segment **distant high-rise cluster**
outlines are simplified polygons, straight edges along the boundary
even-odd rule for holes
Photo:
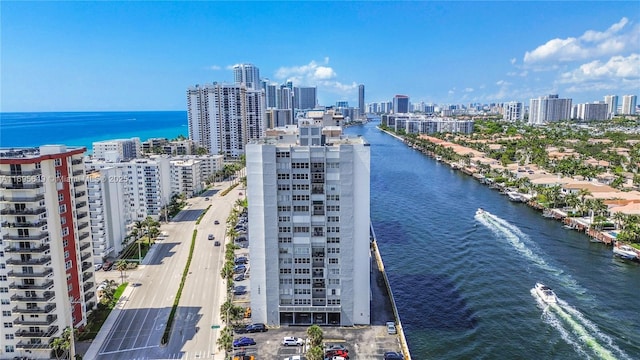
[[[621,114],[630,115],[635,114],[636,112],[637,100],[637,96],[635,95],[624,95],[622,99],[622,105]]]
[[[565,120],[569,120],[571,117],[572,103],[572,99],[562,99],[557,95],[549,95],[530,100],[530,109],[528,122],[531,124],[543,124],[549,122],[555,122]]]

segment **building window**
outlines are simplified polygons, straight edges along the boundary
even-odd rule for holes
[[[62,164],[61,159],[57,158],[59,159],[54,159],[54,165],[57,166],[61,166]]]
[[[0,304],[4,305],[8,305],[10,304],[10,300],[8,299],[0,299]]]
[[[2,311],[3,317],[4,315],[6,317],[11,316],[11,311],[10,311],[4,310],[6,311]]]
[[[8,288],[6,287],[0,287],[0,293],[8,293]]]
[[[69,229],[68,227],[64,227],[63,229],[62,227],[62,236],[66,236],[69,235]]]
[[[337,264],[339,263],[339,259],[335,258],[330,258],[329,260],[328,258],[328,263],[331,264]]]
[[[13,353],[14,351],[14,346],[10,345],[6,345],[5,348],[5,352],[9,353]]]
[[[280,274],[291,274],[291,269],[282,269],[282,268],[278,271],[280,271]]]
[[[71,260],[67,261],[66,261],[65,265],[65,269],[67,270],[71,269],[72,265],[72,264]]]
[[[67,259],[68,259],[70,255],[69,251],[65,251],[64,254],[64,258]]]
[[[8,340],[13,340],[14,338],[14,334],[5,334],[5,339]]]
[[[5,275],[0,275],[0,281],[7,281],[7,276]]]
[[[64,201],[64,194],[62,193],[58,193],[58,201],[60,202]]]
[[[11,328],[13,327],[13,323],[11,322],[5,322],[4,324],[4,328]]]
[[[66,205],[67,204],[63,204],[59,205],[59,213],[62,214],[66,213],[67,210]]]

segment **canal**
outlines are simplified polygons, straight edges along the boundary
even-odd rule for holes
[[[505,196],[450,167],[406,146],[400,141],[376,128],[377,121],[365,125],[346,128],[345,133],[363,136],[371,145],[371,217],[413,359],[640,359],[640,265],[613,258],[610,247],[591,242],[585,235],[563,228],[561,223],[546,218],[524,204],[509,202]],[[558,304],[545,305],[531,291],[537,281],[553,288],[558,298]],[[489,213],[481,216],[474,214],[480,206]]]

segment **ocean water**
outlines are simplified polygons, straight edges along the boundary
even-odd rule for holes
[[[85,146],[90,154],[92,142],[110,139],[140,137],[142,141],[155,137],[174,138],[181,134],[188,138],[187,111],[145,111],[143,112],[51,112],[29,113],[0,113],[0,147],[31,147],[49,144],[61,144],[73,146]]]

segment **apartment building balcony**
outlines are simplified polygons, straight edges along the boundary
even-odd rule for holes
[[[26,203],[39,201],[44,199],[44,194],[35,194],[37,195],[29,196],[9,196],[11,195],[0,196],[0,201],[14,202],[21,203]]]
[[[314,289],[318,289],[325,288],[325,283],[324,279],[314,279],[312,284],[312,288]]]
[[[88,291],[90,292],[86,292],[84,297],[85,303],[89,303],[91,299],[93,299],[95,297],[95,293],[92,291]]]
[[[75,193],[75,198],[78,198],[84,196],[86,193],[86,191],[80,191]]]
[[[78,225],[78,230],[84,229],[85,228],[89,226],[89,222],[83,222]]]
[[[56,303],[52,303],[42,307],[36,307],[22,308],[18,306],[14,307],[12,310],[13,313],[23,313],[27,314],[44,313],[49,313],[55,310],[56,308]]]
[[[312,267],[317,268],[324,268],[325,264],[324,259],[318,258],[314,258],[312,262]]]
[[[51,291],[44,291],[41,296],[30,296],[15,294],[10,297],[11,301],[15,301],[36,302],[47,302],[55,297],[55,292]]]
[[[81,267],[82,269],[82,271],[85,271],[92,267],[91,263],[85,262],[83,262]],[[89,258],[90,257],[93,255],[89,254]]]
[[[83,159],[73,159],[71,163],[73,164],[71,165],[79,165],[83,163],[82,160]]]
[[[13,323],[16,325],[32,326],[43,325],[50,325],[55,322],[57,321],[57,315],[48,315],[43,319],[39,317],[37,318],[27,318],[21,319],[21,317],[14,319]]]
[[[325,192],[324,190],[324,186],[319,184],[315,184],[312,186],[311,193],[312,194],[324,194]]]
[[[95,283],[93,282],[87,282],[83,285],[83,289],[85,292],[91,289],[95,286]]]
[[[32,228],[41,227],[47,225],[47,221],[46,219],[42,219],[42,220],[35,222],[13,222],[5,221],[0,224],[1,227],[14,228]]]
[[[78,170],[73,170],[72,175],[75,176],[79,176],[84,174],[85,173],[84,169],[76,169]]]
[[[15,332],[15,336],[20,337],[50,337],[54,335],[58,330],[58,326],[51,326],[45,330],[36,331],[26,330],[19,330]]]
[[[44,343],[40,341],[30,342],[23,342],[21,341],[16,344],[16,349],[36,349],[40,350],[44,348],[44,349],[48,349],[50,347],[48,343]],[[40,339],[30,339],[33,340],[42,340]]]
[[[323,279],[324,277],[324,269],[313,269],[312,274],[312,278],[317,279]]]
[[[18,253],[38,253],[46,251],[50,249],[50,245],[48,244],[41,244],[40,246],[36,246],[32,244],[32,245],[28,247],[22,246],[10,246],[5,248],[4,250],[5,252]]]
[[[37,182],[21,182],[9,183],[11,182],[0,183],[0,188],[9,189],[9,190],[18,189],[37,189],[42,187],[43,183],[39,181],[35,181]]]
[[[25,259],[19,258],[21,259],[15,258],[11,258],[6,261],[6,264],[11,265],[43,265],[48,263],[52,260],[50,256],[44,256],[46,257],[38,258]]]
[[[90,233],[88,232],[86,232],[84,233],[79,236],[79,240],[81,241],[88,238],[90,235]]]
[[[89,280],[93,278],[93,272],[84,272],[83,275],[82,279],[83,283],[88,281]]]
[[[314,291],[312,291],[312,298],[315,299],[323,299],[323,301],[326,297],[326,290],[324,289],[314,289]]]
[[[312,306],[326,306],[326,299],[317,298],[316,299],[314,295],[314,298],[312,300]]]
[[[86,250],[91,247],[91,243],[89,242],[87,242],[80,246],[80,251],[82,251]]]
[[[0,214],[5,215],[39,215],[47,211],[44,206],[39,206],[41,207],[31,208],[18,209],[12,208],[7,208],[0,210]],[[44,195],[37,195],[33,197],[28,197],[14,198],[6,201],[25,203],[38,201],[44,199]]]
[[[82,202],[77,202],[75,207],[77,208],[75,209],[79,209],[87,206],[87,202],[85,201],[80,201]]]
[[[87,216],[88,216],[88,212],[78,212],[77,218],[78,220],[83,218]]]
[[[33,272],[13,271],[9,271],[7,274],[8,277],[26,277],[31,278],[44,277],[53,273],[53,270],[50,268],[40,272]]]
[[[74,187],[78,187],[86,185],[86,184],[84,180],[77,180],[79,181],[74,181],[73,183]]]
[[[48,232],[42,232],[42,233],[35,235],[31,235],[27,236],[15,234],[5,234],[3,237],[4,240],[28,241],[31,240],[42,240],[48,237],[49,236]]]
[[[33,169],[31,170],[0,170],[0,175],[11,176],[34,176],[41,175],[41,169]]]
[[[87,251],[89,252],[82,252],[81,255],[81,261],[86,261],[92,257],[93,256],[92,251]],[[85,270],[83,266],[83,271],[87,270],[86,269]]]
[[[52,287],[54,283],[52,279],[40,285],[32,284],[27,285],[25,284],[19,284],[13,283],[9,285],[10,290],[11,289],[26,290],[46,290]]]

